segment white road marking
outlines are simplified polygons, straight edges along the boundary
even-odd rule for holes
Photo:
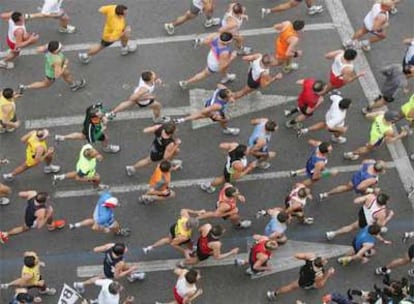
[[[271,172],[251,174],[245,176],[237,182],[255,181],[260,180],[266,180],[290,177],[290,171],[274,171],[276,172]],[[90,196],[96,195],[98,191],[91,189],[82,189],[78,190],[56,191],[54,197],[59,198],[77,197]],[[148,184],[131,184],[129,185],[111,186],[110,191],[113,193],[118,193],[139,192],[144,191],[148,189]],[[188,187],[197,186],[203,183],[209,182],[215,178],[213,177],[206,177],[208,178],[194,179],[179,180],[171,183],[171,186],[175,188],[184,188]],[[361,166],[359,165],[340,166],[329,168],[332,169],[336,169],[340,172],[352,172],[357,170]],[[394,162],[387,162],[387,168],[394,168]],[[58,186],[65,182],[63,181],[58,184]]]
[[[191,35],[186,35],[168,36],[162,37],[146,38],[131,40],[132,43],[136,43],[138,46],[145,45],[172,43],[191,41],[198,37],[204,37],[209,34],[189,34]],[[275,30],[272,28],[260,28],[256,29],[241,30],[241,34],[245,36],[253,36],[271,34],[276,34]],[[98,43],[98,39],[96,42],[90,43],[85,43],[65,45],[63,47],[63,51],[80,51],[89,49],[92,46]],[[330,23],[318,23],[314,24],[310,24],[305,26],[304,31],[313,31],[328,30],[335,29],[334,24]],[[30,48],[22,50],[21,55],[40,55],[36,50],[36,48]],[[117,42],[108,47],[112,48],[115,47],[120,47],[120,43]],[[4,51],[5,52],[0,52],[0,58],[6,56],[8,52]]]
[[[399,140],[391,144],[387,144],[387,147],[395,164],[404,188],[408,193],[414,184],[414,170],[409,159],[409,157],[405,148],[400,140]],[[353,34],[354,30],[345,9],[341,0],[326,0],[326,6],[331,16],[335,26],[337,29],[342,42],[348,41]],[[368,101],[373,100],[381,93],[376,80],[364,53],[360,51],[356,60],[356,63],[361,69],[366,71],[365,76],[358,79],[362,87],[364,93]],[[409,199],[414,209],[414,196]],[[387,43],[387,41],[383,41],[382,43]]]
[[[264,276],[295,268],[303,264],[303,262],[294,258],[294,254],[298,252],[313,252],[320,256],[330,258],[342,255],[349,251],[351,248],[350,246],[338,245],[323,243],[319,243],[295,241],[289,240],[286,245],[280,247],[270,261],[274,268],[274,270],[268,272]],[[158,260],[134,263],[139,267],[139,271],[147,272],[166,271],[176,268],[177,263],[184,259],[167,259],[165,260]],[[211,258],[196,265],[196,268],[234,265],[234,259],[237,258],[248,260],[248,253],[243,253],[233,257],[220,260],[216,260]],[[77,276],[83,278],[96,276],[102,274],[102,265],[93,265],[89,266],[81,266],[77,268]],[[243,270],[247,268],[247,265]]]

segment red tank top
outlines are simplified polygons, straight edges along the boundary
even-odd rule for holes
[[[219,194],[218,203],[218,205],[223,203],[228,205],[231,208],[227,211],[230,211],[236,208],[236,198],[232,197],[230,198],[225,195],[225,190],[230,187],[233,187],[231,186],[227,186],[222,188]]]
[[[266,249],[265,246],[265,242],[266,244],[267,240],[262,240],[264,241],[261,241],[252,247],[254,248],[250,249],[252,250],[252,264],[254,264],[257,260],[257,255],[260,253],[262,253],[265,254],[269,260],[272,254],[272,252],[271,251]]]
[[[305,79],[303,85],[303,89],[301,93],[298,98],[298,103],[299,107],[303,107],[306,106],[310,108],[314,108],[317,103],[320,96],[314,92],[312,87],[316,81],[315,79],[307,78],[309,79]]]
[[[211,255],[212,251],[213,251],[208,245],[211,241],[215,241],[215,240],[212,236],[210,231],[207,235],[207,236],[204,237],[201,235],[198,240],[197,245],[199,251],[203,254],[207,255]]]

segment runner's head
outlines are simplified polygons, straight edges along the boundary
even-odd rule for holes
[[[115,197],[111,197],[107,199],[106,199],[104,203],[103,204],[104,207],[111,208],[115,208],[119,206],[119,200]]]
[[[46,129],[41,129],[36,131],[36,137],[40,140],[44,140],[48,137],[49,133],[50,132]]]
[[[231,91],[232,90],[226,89],[228,88],[224,88],[219,90],[218,95],[220,98],[220,99],[228,101],[232,96],[233,95]]]
[[[50,41],[48,44],[47,48],[50,53],[54,53],[55,54],[60,52],[62,48],[62,46],[60,42],[55,40],[54,41]]]
[[[29,268],[34,268],[37,264],[38,262],[36,256],[32,255],[29,255],[24,257],[24,265]]]
[[[115,295],[119,294],[119,293],[121,290],[121,285],[117,282],[113,281],[115,282],[110,283],[108,287],[108,290],[110,294]]]
[[[349,108],[352,102],[352,100],[348,98],[343,98],[339,103],[339,108],[343,110],[344,110]]]
[[[343,54],[344,59],[350,61],[354,60],[357,56],[357,51],[353,49],[346,49],[344,52],[344,56]]]
[[[289,216],[286,212],[282,211],[278,213],[277,216],[277,220],[281,223],[286,223],[288,221],[289,217]]]
[[[95,149],[91,148],[86,148],[88,149],[85,149],[83,153],[84,157],[86,157],[88,159],[92,159],[98,156],[99,154]]]
[[[403,72],[407,77],[414,76],[414,65],[411,65],[407,64],[409,65],[404,65],[403,68]]]
[[[306,187],[302,187],[304,188],[300,188],[297,193],[299,198],[303,199],[307,197],[310,193],[310,189]]]
[[[115,243],[116,244],[112,247],[112,251],[115,255],[119,256],[122,256],[126,251],[126,247],[124,243]]]
[[[229,44],[231,43],[233,39],[233,35],[231,33],[227,32],[222,32],[224,33],[221,33],[219,37],[220,41],[224,44]]]
[[[400,114],[398,112],[394,111],[387,111],[386,113],[385,111],[384,117],[385,121],[389,123],[396,123],[400,118]]]
[[[14,90],[11,88],[5,88],[4,90],[3,88],[2,95],[3,97],[8,100],[12,99],[14,94]]]
[[[214,225],[214,227],[213,225],[211,229],[211,233],[213,237],[213,238],[218,239],[223,235],[225,230],[223,226],[221,225]]]
[[[224,192],[226,197],[235,197],[239,195],[239,193],[238,188],[230,186],[232,187],[227,187]]]
[[[19,304],[30,304],[34,302],[34,297],[31,295],[27,293],[18,293],[16,296],[16,300],[17,300]]]
[[[199,271],[194,269],[190,269],[184,276],[187,283],[191,284],[195,284],[199,279],[201,277]]]
[[[269,250],[274,250],[278,248],[278,244],[277,241],[269,240],[265,242],[265,248]]]
[[[315,93],[319,93],[320,92],[324,90],[322,89],[324,89],[326,85],[323,81],[319,80],[318,80],[313,84],[312,89]]]
[[[320,268],[324,266],[328,263],[328,260],[322,257],[319,256],[314,259],[313,263],[315,266]]]
[[[237,2],[233,5],[232,9],[233,13],[237,15],[241,15],[243,14],[245,10],[242,4],[241,4]]]
[[[385,161],[380,160],[375,162],[374,167],[373,167],[375,172],[381,174],[385,173],[386,166],[384,162]]]
[[[268,132],[273,132],[277,130],[278,129],[278,125],[275,121],[271,120],[268,120],[265,124],[265,130]]]
[[[389,200],[389,196],[388,195],[384,193],[380,193],[380,195],[379,193],[376,199],[378,204],[378,205],[383,206],[385,206]]]
[[[154,72],[150,71],[144,71],[143,73],[142,71],[141,77],[144,81],[149,82],[149,81],[153,81],[155,80],[155,76],[156,76]]]
[[[162,160],[164,161],[161,161],[160,165],[158,166],[160,166],[160,170],[165,173],[169,172],[171,168],[171,164],[170,161],[166,160]]]
[[[262,56],[261,63],[266,67],[270,66],[271,62],[272,64],[272,59],[271,55],[270,55],[266,53],[267,54],[263,54]]]
[[[368,227],[368,233],[372,235],[378,235],[380,233],[381,229],[381,227],[377,224],[373,224]]]
[[[173,121],[166,123],[163,125],[163,129],[166,134],[170,136],[173,135],[176,129],[176,126]]]
[[[394,6],[394,0],[380,0],[379,2],[381,5],[382,10],[386,10],[387,11],[391,10]]]
[[[328,142],[323,142],[319,144],[318,149],[320,153],[325,154],[331,153],[333,148],[332,149],[332,145]]]
[[[295,31],[299,31],[303,29],[305,25],[305,21],[303,20],[295,20],[294,22],[293,20],[292,26],[293,24],[293,28]]]
[[[119,16],[126,16],[128,7],[124,5],[117,5],[115,8],[115,14]]]
[[[24,21],[24,17],[22,13],[20,12],[13,12],[11,16],[12,21],[17,25],[18,24],[22,24]]]
[[[197,218],[191,217],[187,219],[186,225],[187,229],[191,229],[198,228],[199,226],[199,220]]]
[[[47,201],[49,197],[48,193],[46,192],[38,192],[34,198],[37,203],[41,204],[45,204]]]

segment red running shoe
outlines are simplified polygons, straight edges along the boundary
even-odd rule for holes
[[[0,231],[0,243],[2,244],[6,244],[4,243],[8,242],[9,239],[6,233]]]
[[[64,228],[66,224],[65,220],[61,219],[59,220],[54,220],[50,226],[48,226],[48,230],[51,231],[55,230],[56,229],[62,229]]]

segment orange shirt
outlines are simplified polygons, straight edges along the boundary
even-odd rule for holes
[[[288,40],[292,37],[298,37],[298,33],[293,29],[293,25],[294,24],[290,23],[289,24],[286,28],[281,31],[279,35],[275,40],[275,54],[276,58],[280,59],[284,59],[288,58],[286,55],[287,49],[288,51],[289,44]]]
[[[150,179],[149,184],[151,188],[153,188],[158,191],[163,191],[169,188],[169,186],[171,178],[171,173],[169,172],[162,172],[159,166],[159,164],[154,171],[154,172]]]

